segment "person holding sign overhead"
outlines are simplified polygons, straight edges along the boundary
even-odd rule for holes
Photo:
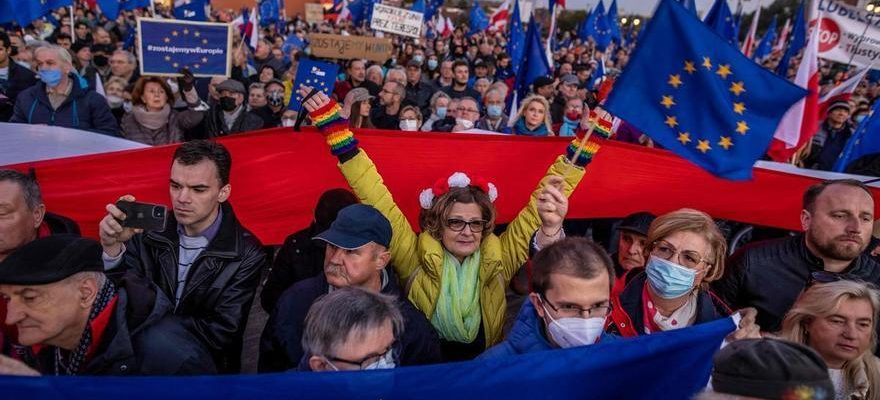
[[[493,233],[496,211],[493,202],[498,197],[498,190],[489,180],[459,172],[439,180],[419,195],[422,212],[419,219],[422,233],[414,232],[382,181],[376,167],[364,151],[360,150],[347,122],[339,116],[340,106],[320,91],[309,97],[312,88],[300,85],[299,93],[305,100],[303,106],[330,146],[332,154],[340,159],[339,167],[355,193],[363,202],[376,208],[391,222],[393,233],[389,248],[391,260],[402,284],[409,288],[409,299],[426,315],[440,335],[444,357],[447,361],[471,359],[502,340],[502,329],[505,306],[505,288],[517,269],[527,259],[530,239],[534,234],[539,244],[562,235],[562,222],[567,210],[567,198],[583,177],[585,167],[599,148],[595,142],[573,142],[567,149],[570,157],[558,156],[528,203],[502,234],[497,236]]]

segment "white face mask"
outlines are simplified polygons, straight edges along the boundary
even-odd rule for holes
[[[460,118],[456,118],[456,124],[460,126],[465,130],[473,128],[474,124],[474,122],[472,121]]]
[[[553,340],[562,348],[569,348],[594,344],[598,339],[604,330],[605,322],[605,318],[593,317],[595,318],[561,318],[557,320],[552,317],[542,301],[542,306],[545,312],[551,321],[548,327],[548,331]]]
[[[363,368],[365,370],[394,369],[396,366],[393,356],[394,350],[389,351],[378,360],[375,362],[370,364]]]
[[[406,120],[400,120],[399,126],[402,131],[416,131],[417,129],[417,121],[415,120],[408,119]]]
[[[283,127],[293,127],[295,124],[295,120],[293,119],[285,118],[281,120],[281,123]]]
[[[112,95],[108,95],[107,97],[108,105],[112,108],[118,108],[122,106],[125,100],[121,97]]]

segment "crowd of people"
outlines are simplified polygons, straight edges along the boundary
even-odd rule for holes
[[[242,372],[242,354],[259,354],[259,372],[365,370],[499,357],[587,345],[685,328],[739,314],[742,320],[716,358],[710,387],[700,398],[782,398],[786,391],[805,386],[834,398],[880,399],[880,360],[875,356],[880,314],[880,283],[872,190],[852,179],[823,181],[806,190],[800,211],[802,232],[775,232],[774,238],[731,251],[732,236],[706,212],[685,208],[657,216],[640,211],[615,222],[607,237],[566,235],[567,204],[599,147],[594,144],[581,151],[577,139],[625,66],[634,42],[599,51],[592,41],[581,41],[574,32],[560,32],[560,48],[552,54],[554,74],[534,80],[528,96],[511,105],[514,60],[506,53],[507,31],[468,33],[460,26],[448,38],[392,39],[396,50],[389,61],[341,60],[340,76],[330,96],[319,92],[301,105],[309,120],[325,138],[350,188],[326,191],[314,208],[314,223],[288,237],[279,250],[264,247],[237,218],[229,202],[231,155],[215,138],[267,128],[293,126],[298,113],[287,109],[296,92],[306,98],[311,88],[293,87],[298,61],[309,56],[309,46],[289,46],[288,35],[305,42],[310,32],[368,35],[368,30],[343,21],[308,25],[299,15],[282,26],[263,29],[252,55],[236,31],[231,77],[196,78],[185,68],[177,78],[140,76],[130,40],[134,18],[149,15],[145,10],[124,11],[112,21],[82,5],[55,11],[52,20],[0,32],[0,121],[73,127],[153,145],[181,143],[170,160],[168,221],[164,230],[144,231],[125,226],[126,212],[110,203],[98,228],[100,241],[80,238],[76,223],[47,211],[35,178],[14,170],[0,170],[0,355],[0,375],[191,375]],[[494,203],[499,191],[488,178],[454,172],[419,194],[421,213],[413,225],[401,212],[366,151],[357,147],[356,128],[572,137],[515,218],[500,227]],[[828,170],[880,91],[880,84],[864,81],[850,100],[833,103],[819,133],[795,160],[804,167]],[[257,349],[247,349],[242,338],[256,307],[268,315]],[[611,139],[654,148],[651,137],[620,120]],[[849,70],[828,64],[822,66],[823,92],[843,81]],[[234,12],[212,12],[211,20],[231,22]],[[134,196],[120,192],[120,201],[136,201]],[[774,69],[779,54],[764,62]]]

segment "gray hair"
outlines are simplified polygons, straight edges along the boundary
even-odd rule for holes
[[[433,94],[430,100],[430,104],[431,108],[436,108],[436,103],[438,99],[442,98],[446,98],[447,100],[451,100],[451,97],[444,92],[440,91],[437,91],[437,92]]]
[[[62,63],[72,67],[73,65],[73,61],[71,55],[67,50],[62,47],[52,44],[47,44],[36,47],[34,51],[35,58],[37,54],[44,51],[50,51],[54,52],[58,60]]]
[[[350,339],[359,339],[390,321],[395,337],[399,338],[403,330],[403,317],[393,296],[373,292],[357,287],[347,287],[334,290],[330,293],[321,297],[313,303],[306,316],[304,333],[302,339],[302,346],[305,354],[321,356],[334,356],[337,349]]]
[[[25,200],[26,204],[30,210],[33,210],[40,206],[43,202],[40,187],[34,178],[28,175],[15,170],[7,169],[0,169],[0,182],[9,181],[17,184],[21,187]]]
[[[118,49],[113,52],[113,55],[120,54],[124,55],[129,63],[129,64],[133,64],[133,65],[137,63],[137,60],[135,56],[131,52],[124,50]]]
[[[489,97],[494,94],[499,96],[503,102],[505,98],[505,95],[502,91],[498,89],[491,88],[486,91],[486,92],[483,97],[484,102],[487,102]]]

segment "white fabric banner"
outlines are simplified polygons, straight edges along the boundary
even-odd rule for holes
[[[370,27],[372,29],[410,37],[419,38],[424,17],[422,13],[411,11],[405,9],[383,5],[378,3],[373,5],[373,12]]]
[[[110,152],[151,147],[144,144],[102,134],[55,126],[11,123],[0,123],[0,131],[3,137],[3,144],[0,148],[0,166],[36,161]]]
[[[880,58],[880,14],[869,13],[863,8],[853,7],[834,0],[818,0],[818,12],[821,19],[820,28],[819,57],[846,64],[852,60],[852,64],[867,67],[877,63]],[[815,26],[819,19],[815,17],[809,22],[811,27]]]

